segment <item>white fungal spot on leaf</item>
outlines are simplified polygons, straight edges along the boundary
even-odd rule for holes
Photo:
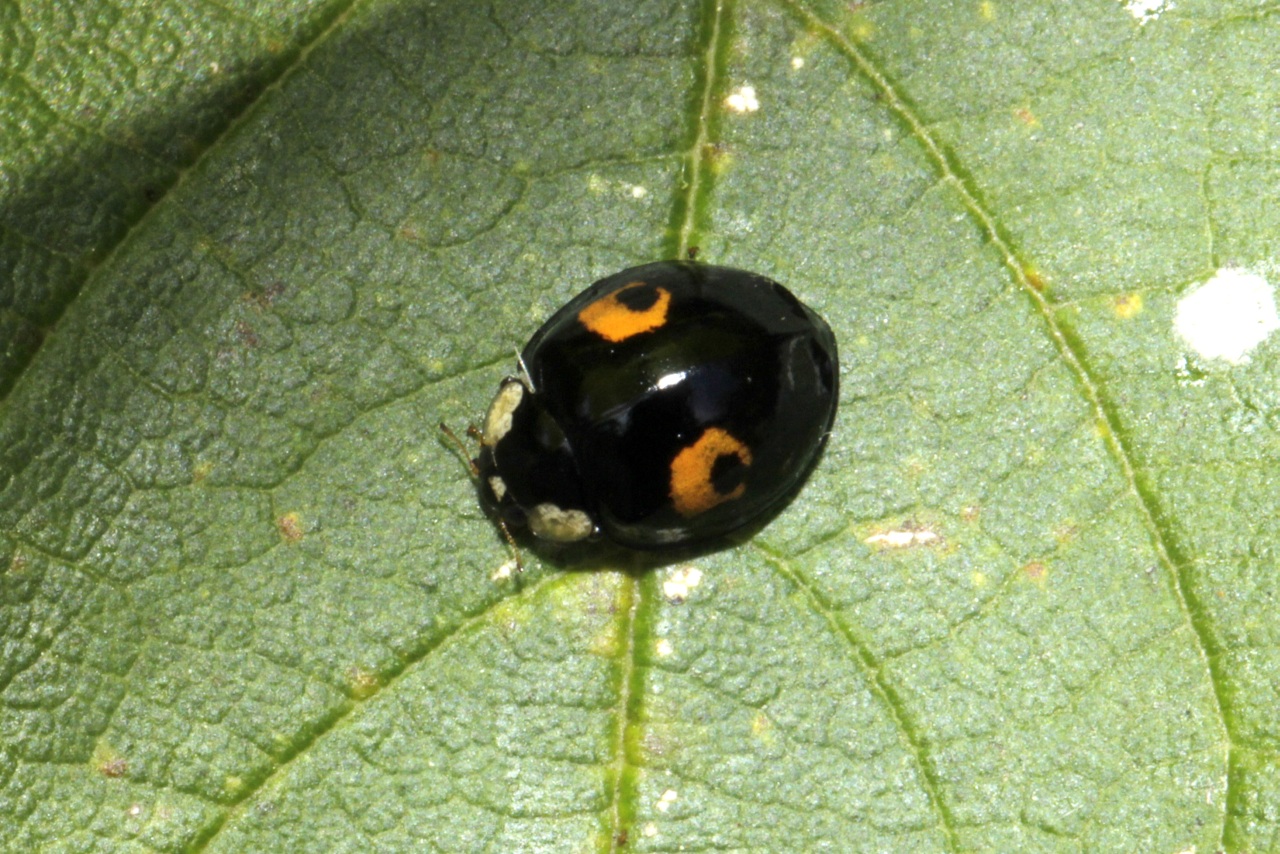
[[[1272,286],[1259,274],[1239,269],[1223,268],[1207,281],[1185,294],[1178,302],[1174,319],[1174,332],[1197,354],[1204,359],[1220,359],[1233,364],[1242,364],[1248,361],[1248,354],[1280,326]]]

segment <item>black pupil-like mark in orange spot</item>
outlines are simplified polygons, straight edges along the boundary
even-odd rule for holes
[[[617,303],[633,312],[644,312],[650,309],[657,303],[659,296],[658,290],[643,282],[636,282],[618,291],[614,295]]]
[[[660,287],[654,287],[643,281],[637,280],[591,303],[579,312],[578,319],[588,330],[611,342],[616,343],[636,335],[662,327],[666,322],[671,296],[669,291]]]
[[[713,488],[718,493],[724,495],[731,493],[743,484],[748,466],[734,453],[725,453],[716,457],[712,465],[709,479]]]
[[[677,512],[686,517],[698,515],[720,504],[740,497],[744,494],[746,469],[752,464],[752,456],[749,448],[730,433],[718,427],[710,427],[693,443],[680,451],[671,462],[670,496]]]

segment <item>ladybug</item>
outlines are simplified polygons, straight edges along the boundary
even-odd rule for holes
[[[564,305],[535,333],[520,355],[520,376],[503,379],[479,431],[480,452],[473,464],[483,505],[505,530],[525,527],[540,539],[565,543],[601,536],[630,549],[702,546],[772,514],[795,492],[814,464],[834,423],[838,386],[837,346],[828,323],[775,281],[747,271],[687,261],[664,261],[631,268],[601,279]]]

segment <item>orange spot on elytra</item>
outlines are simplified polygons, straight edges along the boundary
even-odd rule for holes
[[[671,485],[670,494],[677,512],[686,517],[695,516],[727,501],[740,497],[745,492],[745,483],[740,483],[729,492],[720,492],[713,481],[714,467],[720,458],[734,455],[742,466],[751,466],[752,456],[748,447],[722,428],[712,427],[704,431],[699,439],[679,452],[671,463]]]
[[[631,308],[621,296],[635,289],[649,287],[644,281],[636,281],[628,284],[610,294],[595,301],[579,312],[578,319],[587,329],[611,342],[616,343],[631,337],[660,327],[665,324],[671,297],[670,292],[663,288],[653,288],[654,300],[652,304],[642,309]]]

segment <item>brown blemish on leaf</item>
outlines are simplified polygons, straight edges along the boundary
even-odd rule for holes
[[[304,532],[300,517],[295,511],[281,515],[276,521],[278,530],[283,539],[290,544],[299,542],[304,537]]]
[[[1080,531],[1079,526],[1074,523],[1067,523],[1054,530],[1055,539],[1060,543],[1064,544],[1073,540],[1079,535]]]
[[[1047,567],[1043,562],[1034,561],[1023,566],[1021,570],[1025,577],[1030,580],[1037,583],[1043,583],[1047,575]]]
[[[124,776],[127,772],[128,768],[126,760],[121,757],[115,757],[100,764],[98,770],[104,776],[110,778],[119,778]]]
[[[1034,128],[1040,126],[1040,121],[1029,108],[1023,107],[1013,110],[1014,117],[1027,126]]]
[[[732,156],[728,145],[722,142],[706,143],[702,150],[702,157],[714,174],[722,174],[732,162]]]
[[[1129,319],[1135,316],[1141,312],[1143,307],[1143,300],[1141,294],[1134,293],[1117,296],[1114,301],[1114,310],[1117,316],[1122,319]]]
[[[365,699],[371,696],[381,687],[381,683],[376,674],[359,667],[352,667],[347,672],[352,697],[356,699]]]
[[[282,282],[277,281],[258,291],[252,291],[244,294],[243,300],[259,310],[266,310],[272,307],[277,299],[287,290],[287,286]]]
[[[260,345],[260,340],[253,328],[249,323],[243,320],[238,320],[235,325],[235,332],[242,345],[249,348],[256,348]]]
[[[1045,289],[1046,283],[1042,275],[1036,267],[1028,265],[1023,268],[1023,273],[1029,285],[1038,292],[1042,292]]]

